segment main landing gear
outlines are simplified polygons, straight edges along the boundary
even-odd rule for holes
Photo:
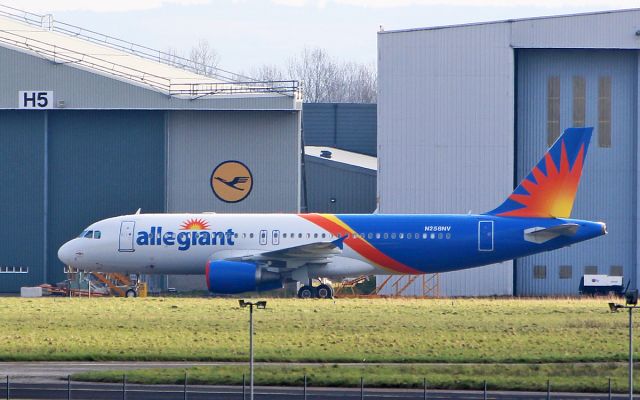
[[[298,297],[302,299],[314,298],[325,299],[329,299],[333,298],[333,288],[329,285],[323,283],[316,287],[314,287],[311,280],[308,285],[303,285],[298,291]]]

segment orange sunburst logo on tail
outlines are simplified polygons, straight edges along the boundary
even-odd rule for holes
[[[503,216],[540,217],[545,218],[553,217],[566,218],[570,216],[577,191],[583,166],[585,147],[584,142],[580,147],[572,167],[570,165],[564,140],[561,144],[560,164],[558,168],[549,151],[545,154],[544,163],[546,174],[537,166],[532,170],[530,175],[521,182],[521,187],[529,193],[513,193],[509,198],[525,207],[497,214]]]
[[[182,230],[209,230],[210,228],[208,222],[202,219],[189,219],[182,224],[180,228]]]

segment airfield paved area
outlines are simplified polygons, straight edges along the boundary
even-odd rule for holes
[[[84,371],[115,370],[125,370],[130,369],[205,366],[232,364],[243,365],[247,363],[193,362],[1,362],[0,367],[0,376],[10,376],[10,399],[68,399],[69,395],[66,379],[67,375]],[[147,385],[127,384],[125,397],[122,384],[99,384],[79,382],[71,382],[71,398],[76,399],[106,400],[115,399],[139,400],[204,399],[239,400],[243,398],[242,387],[232,386],[212,386],[190,385],[186,397],[183,385]],[[371,400],[413,400],[424,399],[424,391],[417,389],[364,389],[364,398]],[[262,400],[291,399],[304,399],[303,387],[256,387],[255,398]],[[329,399],[360,399],[361,394],[359,389],[345,388],[307,388],[307,398],[312,400]],[[444,399],[460,400],[483,399],[485,395],[480,391],[438,390],[429,390],[427,399],[437,400]],[[548,394],[540,392],[522,392],[490,391],[486,399],[546,399]],[[559,393],[553,392],[551,398],[557,399],[609,399],[607,394]],[[0,379],[0,398],[5,398],[5,383]],[[614,399],[628,398],[620,394],[610,397]],[[246,397],[249,395],[247,386]]]
[[[181,385],[159,385],[151,387],[147,385],[127,385],[126,393],[123,393],[122,385],[114,384],[98,384],[72,383],[72,393],[67,392],[66,384],[16,384],[11,386],[9,399],[37,399],[116,400],[176,400],[181,399],[202,400],[206,399],[229,400],[243,400],[243,391],[241,387],[218,386],[190,386],[186,394]],[[402,389],[366,389],[362,395],[359,389],[330,388],[308,388],[306,398],[312,400],[331,399],[360,399],[365,398],[369,400],[412,400],[425,399],[423,391]],[[303,388],[269,387],[256,387],[254,397],[259,400],[296,399],[304,399]],[[459,391],[435,390],[429,391],[426,398],[432,400],[472,400],[485,398],[481,391]],[[515,399],[547,399],[547,393],[535,392],[501,392],[488,392],[486,399],[498,400]],[[599,394],[565,393],[552,393],[550,398],[568,400],[586,400],[607,399],[609,395]],[[627,395],[613,395],[611,399],[625,399]],[[245,399],[249,397],[248,386],[244,394]]]

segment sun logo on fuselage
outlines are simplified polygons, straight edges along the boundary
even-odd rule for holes
[[[209,230],[210,228],[208,222],[202,219],[190,219],[186,221],[180,226],[181,231],[182,230],[196,230],[200,231],[205,230]]]

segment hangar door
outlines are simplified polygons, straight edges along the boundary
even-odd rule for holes
[[[517,100],[516,159],[518,182],[525,176],[564,129],[574,126],[591,126],[595,128],[571,217],[607,222],[609,232],[608,236],[549,253],[536,255],[517,260],[515,274],[515,292],[519,295],[548,295],[577,294],[583,274],[624,275],[625,283],[630,280],[635,282],[633,241],[635,228],[633,223],[634,193],[635,143],[637,100],[637,52],[622,50],[517,50],[516,96]]]

